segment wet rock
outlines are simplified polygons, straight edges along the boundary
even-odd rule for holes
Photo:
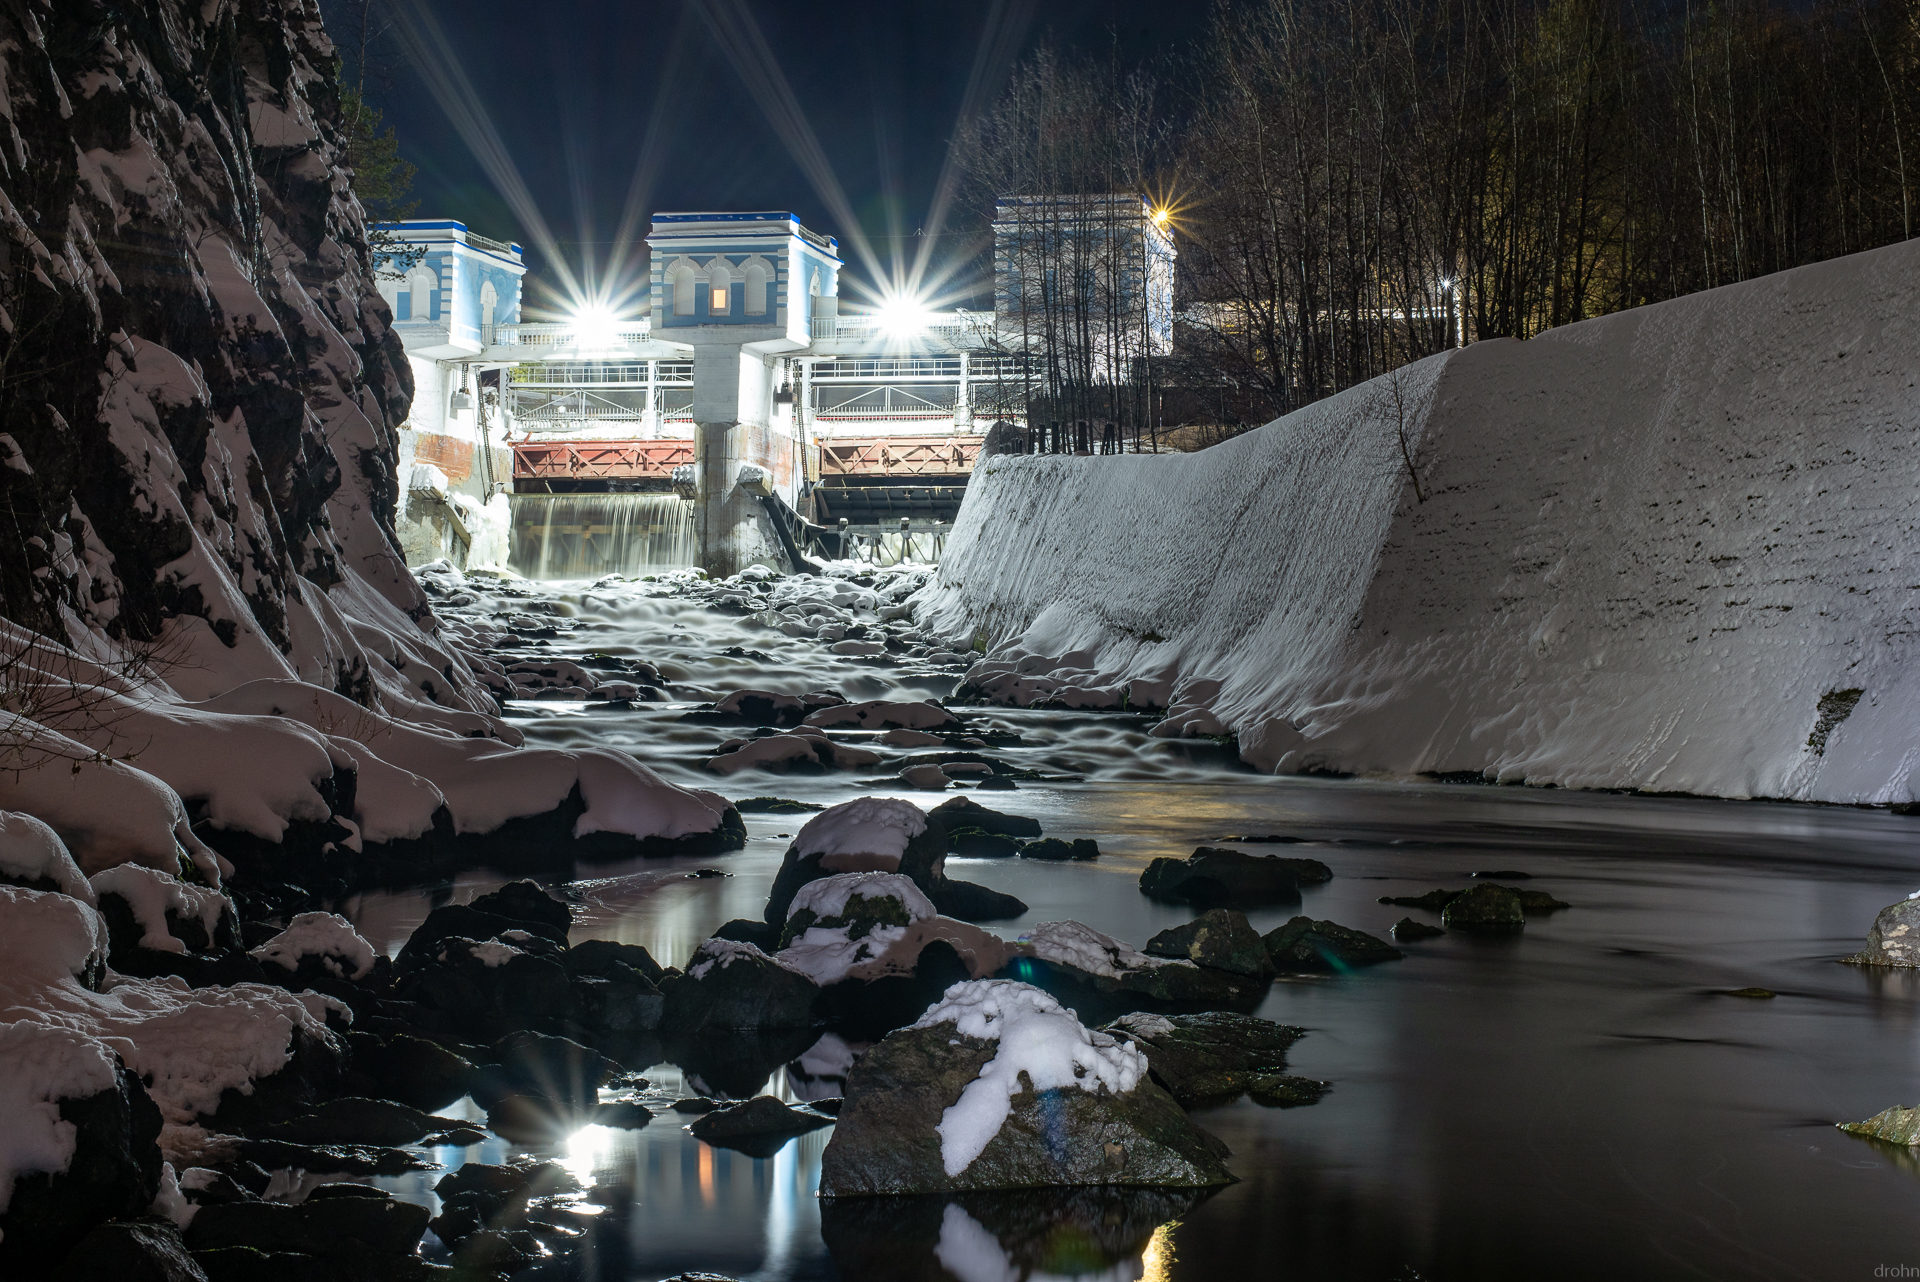
[[[426,1208],[381,1194],[371,1197],[345,1197],[311,1200],[296,1205],[278,1202],[247,1202],[201,1207],[184,1233],[187,1246],[196,1253],[230,1247],[248,1247],[269,1253],[286,1252],[332,1260],[353,1260],[367,1256],[413,1256],[431,1217]]]
[[[573,1132],[591,1121],[596,1105],[532,1094],[508,1093],[494,1096],[488,1104],[487,1127],[512,1143],[530,1145],[558,1144]]]
[[[1864,1121],[1837,1124],[1839,1130],[1905,1146],[1920,1145],[1920,1107],[1893,1106]]]
[[[1221,1102],[1244,1093],[1254,1093],[1269,1099],[1310,1104],[1330,1089],[1327,1083],[1287,1075],[1287,1052],[1306,1030],[1228,1011],[1186,1015],[1129,1014],[1104,1026],[1102,1031],[1136,1045],[1145,1055],[1153,1077],[1184,1108]]]
[[[229,1147],[233,1156],[267,1171],[298,1169],[311,1174],[396,1175],[416,1170],[431,1169],[432,1163],[403,1149],[356,1145],[301,1145],[279,1140],[245,1139],[232,1142]],[[267,1187],[263,1179],[256,1193]]]
[[[402,1000],[416,1002],[444,1015],[451,1025],[472,1038],[494,1038],[516,1029],[551,1027],[557,1022],[576,1022],[581,1014],[579,997],[554,945],[546,941],[549,957],[524,950],[539,938],[477,940],[461,937],[440,938],[432,955],[398,977],[394,993]]]
[[[854,1065],[836,1130],[823,1156],[820,1192],[823,1198],[1079,1185],[1211,1186],[1233,1180],[1222,1163],[1226,1146],[1195,1125],[1134,1058],[1130,1084],[1122,1090],[1017,1089],[986,1145],[956,1169],[949,1169],[939,1128],[945,1115],[1002,1050],[1003,1042],[964,1034],[950,1021],[892,1032]],[[1139,1054],[1100,1034],[1090,1034],[1087,1050]],[[981,1088],[992,1093],[1006,1088],[992,1079]]]
[[[58,1268],[58,1275],[70,1279],[100,1279],[115,1282],[207,1282],[206,1275],[187,1252],[179,1230],[171,1220],[158,1216],[145,1216],[133,1219],[117,1220],[99,1225],[81,1239]]]
[[[1571,908],[1571,904],[1557,899],[1545,892],[1520,888],[1511,888],[1518,897],[1525,915],[1541,915]]]
[[[596,939],[574,944],[561,958],[562,964],[570,975],[589,975],[604,976],[614,972],[616,966],[624,966],[642,975],[656,985],[664,976],[664,970],[643,946]]]
[[[704,1097],[693,1097],[678,1100],[673,1103],[672,1107],[676,1112],[695,1115],[704,1114],[721,1106],[718,1102]]]
[[[443,905],[432,910],[410,937],[395,960],[396,971],[403,972],[433,963],[444,941],[454,938],[482,941],[504,937],[517,930],[544,940],[558,950],[564,950],[568,943],[566,930],[537,921],[512,918],[466,905]]]
[[[524,1191],[533,1196],[577,1192],[582,1187],[577,1179],[557,1162],[521,1158],[518,1162],[503,1164],[468,1162],[441,1178],[434,1186],[434,1192],[445,1200],[470,1192],[482,1192],[499,1196],[510,1196]]]
[[[1088,861],[1098,858],[1100,852],[1096,843],[1089,839],[1075,839],[1070,842],[1056,838],[1043,838],[1025,843],[1019,853],[1022,858],[1055,861]]]
[[[1002,813],[981,805],[965,797],[956,797],[930,810],[929,816],[940,821],[950,833],[971,829],[1008,837],[1037,838],[1043,833],[1038,821],[1028,817]]]
[[[1410,917],[1403,917],[1391,927],[1391,933],[1397,942],[1406,943],[1439,937],[1445,934],[1445,930],[1415,921]]]
[[[751,944],[770,954],[780,948],[780,931],[764,922],[750,919],[734,919],[716,929],[712,937]]]
[[[979,790],[1016,790],[1017,786],[1012,780],[1002,776],[993,776],[982,780],[976,785]]]
[[[1405,954],[1373,936],[1326,920],[1317,921],[1298,915],[1263,938],[1265,949],[1275,969],[1282,971],[1340,971],[1402,958]]]
[[[664,1015],[665,998],[660,989],[641,972],[617,961],[607,963],[601,974],[576,974],[573,984],[578,1003],[580,1021],[587,1027],[603,1033],[649,1032],[658,1028]]]
[[[939,765],[926,764],[904,768],[899,773],[901,779],[907,786],[921,790],[936,791],[944,790],[952,781]]]
[[[803,724],[814,727],[840,727],[872,730],[907,729],[927,731],[950,731],[962,729],[964,725],[950,712],[934,701],[914,702],[874,700],[821,709],[807,716]]]
[[[541,925],[559,933],[556,942],[566,944],[566,935],[572,925],[572,915],[567,905],[553,898],[534,881],[522,879],[476,898],[467,906],[474,911],[488,913],[525,925]]]
[[[628,1130],[639,1129],[649,1124],[655,1115],[647,1107],[635,1101],[619,1101],[599,1104],[595,1109],[592,1118],[594,1124]]]
[[[1272,856],[1258,856],[1221,848],[1200,847],[1187,859],[1155,858],[1140,878],[1141,891],[1156,899],[1206,906],[1229,903],[1278,903],[1297,902],[1301,884],[1316,884],[1330,878],[1331,872],[1320,861]]]
[[[1477,871],[1469,874],[1472,878],[1503,881],[1508,880],[1524,880],[1531,879],[1532,874],[1520,871],[1506,870],[1494,870],[1490,871]]]
[[[798,725],[810,711],[806,702],[796,696],[767,691],[750,689],[734,691],[717,702],[707,717],[717,721],[723,720],[746,725],[790,727]]]
[[[1083,924],[1069,921],[1044,923],[1025,932],[1018,942],[1032,951],[1031,955],[1010,960],[1003,974],[1041,987],[1059,996],[1078,1011],[1116,1014],[1137,1008],[1145,998],[1166,1006],[1229,1008],[1252,1008],[1266,991],[1271,977],[1253,977],[1226,970],[1201,967],[1189,960],[1152,957]]]
[[[1148,940],[1143,950],[1149,956],[1184,958],[1200,965],[1260,979],[1271,978],[1274,968],[1260,936],[1249,924],[1244,914],[1230,909],[1213,909],[1191,922],[1162,931]]]
[[[666,1058],[681,1067],[688,1090],[700,1096],[727,1099],[746,1099],[763,1092],[774,1072],[810,1047],[820,1036],[813,1026],[797,1028],[736,1031],[710,1030],[694,1036],[674,1039],[667,1047]]]
[[[597,1100],[597,1089],[623,1071],[620,1065],[593,1049],[566,1038],[522,1031],[501,1038],[491,1049],[498,1063],[482,1073],[490,1080],[508,1089],[590,1108]],[[488,1103],[482,1096],[483,1087],[476,1085],[475,1098]]]
[[[1520,894],[1508,888],[1487,884],[1476,886],[1449,901],[1442,913],[1442,924],[1449,930],[1479,933],[1512,933],[1524,929],[1525,917]]]
[[[764,813],[781,814],[793,814],[815,812],[825,809],[823,805],[775,797],[766,796],[746,799],[735,803],[735,809],[742,814]]]
[[[685,974],[665,980],[665,1026],[677,1035],[713,1030],[789,1029],[809,1027],[813,1022],[812,1008],[819,988],[812,980],[786,967],[754,945],[710,938],[692,955]]]
[[[469,1060],[429,1040],[400,1033],[383,1038],[367,1033],[349,1033],[352,1090],[425,1110],[443,1108],[466,1094],[475,1068]]]
[[[1725,991],[1725,995],[1747,999],[1760,1000],[1772,999],[1778,996],[1773,990],[1757,987],[1747,987]]]
[[[1876,917],[1867,937],[1867,946],[1863,951],[1843,959],[1851,964],[1896,967],[1920,966],[1920,898],[1900,901],[1881,910]]]
[[[741,1103],[714,1109],[702,1115],[688,1128],[696,1137],[711,1144],[750,1152],[761,1146],[750,1142],[757,1140],[774,1140],[774,1151],[790,1136],[833,1124],[833,1118],[809,1109],[792,1108],[773,1096],[762,1095]]]
[[[137,1075],[117,1067],[114,1087],[83,1098],[58,1100],[59,1119],[72,1127],[73,1153],[65,1171],[24,1173],[15,1180],[6,1210],[0,1214],[0,1276],[52,1276],[54,1266],[101,1220],[144,1215],[159,1190],[162,1160],[157,1141],[163,1119]]]
[[[940,914],[971,922],[1006,920],[1024,915],[1028,909],[1025,902],[1012,895],[973,883],[943,877],[928,889],[928,895]]]
[[[276,1122],[255,1130],[255,1138],[274,1139],[305,1145],[357,1144],[394,1147],[415,1143],[424,1137],[463,1126],[458,1120],[427,1114],[402,1104],[380,1100],[350,1097],[322,1102],[303,1116]]]
[[[1464,892],[1437,889],[1421,896],[1381,897],[1378,902],[1389,905],[1418,908],[1437,914],[1443,911],[1448,904]]]
[[[1002,858],[1018,854],[1025,843],[1019,839],[972,828],[952,830],[949,837],[949,852],[962,857],[985,858]]]

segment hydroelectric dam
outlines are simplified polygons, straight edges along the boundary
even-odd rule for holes
[[[937,560],[982,452],[1090,445],[1098,426],[1028,423],[1028,403],[1043,382],[1043,361],[1006,325],[1001,264],[1012,259],[996,242],[995,312],[935,311],[899,305],[842,313],[838,245],[785,212],[656,213],[646,240],[651,266],[634,318],[585,310],[559,323],[523,320],[521,247],[478,235],[456,220],[415,220],[387,225],[396,247],[380,283],[415,375],[416,398],[399,440],[404,495],[396,526],[409,564],[445,559],[460,567],[503,564],[530,578],[584,578],[699,565],[720,576],[756,563],[794,571],[815,560],[857,559],[879,564]],[[1142,203],[1136,237],[1171,310],[1171,242]],[[1150,327],[1141,355],[1157,353],[1170,342],[1170,326]]]

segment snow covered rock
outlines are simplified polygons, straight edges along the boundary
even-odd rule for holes
[[[91,905],[97,905],[93,889],[56,833],[44,822],[28,814],[0,812],[0,883],[38,890],[63,892]]]
[[[1053,998],[1027,985],[1002,980],[958,983],[912,1027],[892,1033],[855,1063],[834,1135],[823,1156],[821,1196],[838,1197],[1095,1184],[1200,1187],[1232,1181],[1222,1164],[1226,1146],[1190,1122],[1171,1097],[1148,1077],[1146,1057],[1135,1047],[1085,1027]]]
[[[1200,966],[1185,958],[1170,960],[1151,956],[1077,921],[1042,923],[1022,933],[1018,941],[1030,950],[1031,959],[1015,959],[1009,972],[1043,986],[1063,979],[1112,998],[1147,999],[1169,1004],[1251,1007],[1266,990],[1271,975],[1256,976]]]
[[[273,965],[293,974],[320,973],[337,979],[358,980],[368,977],[374,969],[376,955],[371,945],[357,933],[348,921],[335,913],[309,912],[296,915],[282,932],[249,952],[256,960]]]
[[[1845,959],[1856,964],[1878,966],[1920,966],[1920,898],[1911,898],[1894,903],[1881,910],[1870,928],[1866,949]]]
[[[1167,681],[1179,733],[1232,731],[1246,759],[1269,771],[1477,772],[1506,781],[1844,802],[1905,802],[1920,796],[1920,670],[1904,597],[1910,496],[1920,487],[1920,455],[1910,448],[1920,243],[1908,242],[1554,329],[1525,342],[1486,341],[1413,364],[1197,454],[1098,457],[994,456],[977,466],[933,583],[914,602],[919,626],[955,640],[985,630],[996,665],[1032,658],[1029,680],[1074,662],[1109,684]],[[1418,494],[1400,449],[1403,428],[1418,475]],[[1179,697],[1200,682],[1218,683],[1205,697]]]
[[[946,789],[952,781],[939,764],[922,764],[903,768],[899,773],[900,779],[906,786],[925,791],[940,791]]]
[[[124,1068],[110,1047],[78,1030],[24,1020],[10,1023],[0,1019],[0,1139],[0,1267],[10,1276],[55,1276],[55,1265],[99,1220],[144,1214],[160,1188],[161,1154],[157,1142],[163,1120],[136,1075]]]
[[[1326,1083],[1286,1074],[1288,1049],[1306,1033],[1303,1029],[1235,1013],[1211,1012],[1170,1016],[1138,1012],[1122,1017],[1101,1030],[1140,1049],[1154,1079],[1185,1108],[1221,1102],[1246,1092],[1262,1103],[1288,1105],[1314,1102],[1329,1089]]]
[[[95,875],[89,882],[112,935],[112,965],[124,973],[140,975],[175,972],[151,970],[142,953],[182,954],[238,951],[239,941],[232,902],[217,891],[183,882],[177,877],[139,865],[125,864]]]
[[[703,762],[703,768],[726,776],[748,768],[755,768],[778,774],[791,772],[810,773],[872,765],[880,760],[880,754],[832,741],[818,731],[802,728],[792,732],[731,741],[723,744],[719,753]]]
[[[913,804],[899,799],[861,798],[822,811],[804,825],[789,848],[771,889],[764,917],[769,926],[783,929],[793,897],[806,883],[832,874],[868,871],[900,873],[912,881],[940,913],[972,921],[1018,916],[1026,907],[1018,898],[945,876],[944,868],[948,842],[944,828]]]
[[[716,703],[710,715],[717,719],[721,718],[749,725],[788,727],[798,725],[810,711],[805,701],[797,696],[761,690],[738,690],[727,695]]]
[[[813,1004],[820,988],[811,978],[752,944],[710,937],[697,948],[682,975],[667,977],[662,985],[666,999],[661,1027],[676,1036],[711,1031],[807,1028],[814,1023]]]

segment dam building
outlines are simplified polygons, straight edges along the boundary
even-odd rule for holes
[[[722,575],[756,562],[786,569],[804,555],[932,559],[957,510],[986,431],[998,422],[1020,428],[1038,369],[996,312],[841,310],[839,245],[786,212],[656,213],[649,233],[649,286],[637,316],[540,323],[522,320],[520,247],[482,238],[455,221],[414,220],[386,228],[419,262],[396,262],[379,280],[416,376],[416,405],[401,434],[402,548],[411,564],[443,555],[458,564],[506,563],[532,577],[586,577],[696,564]]]

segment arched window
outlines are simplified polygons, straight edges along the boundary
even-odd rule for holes
[[[759,259],[750,259],[744,267],[745,298],[744,313],[750,315],[765,315],[768,309],[767,300],[770,273],[766,264]]]
[[[479,299],[479,324],[483,343],[491,344],[494,337],[498,299],[498,292],[492,280],[486,280],[482,286]]]
[[[673,293],[673,314],[683,316],[692,316],[695,311],[696,274],[692,264],[683,261],[674,267],[670,273]]]
[[[724,315],[729,311],[732,276],[729,265],[724,259],[716,258],[708,265],[709,284],[711,291],[708,311],[710,315]]]
[[[429,319],[434,315],[436,295],[439,283],[438,274],[431,266],[423,262],[415,265],[407,274],[407,286],[409,297],[409,314],[407,318],[417,322]]]

